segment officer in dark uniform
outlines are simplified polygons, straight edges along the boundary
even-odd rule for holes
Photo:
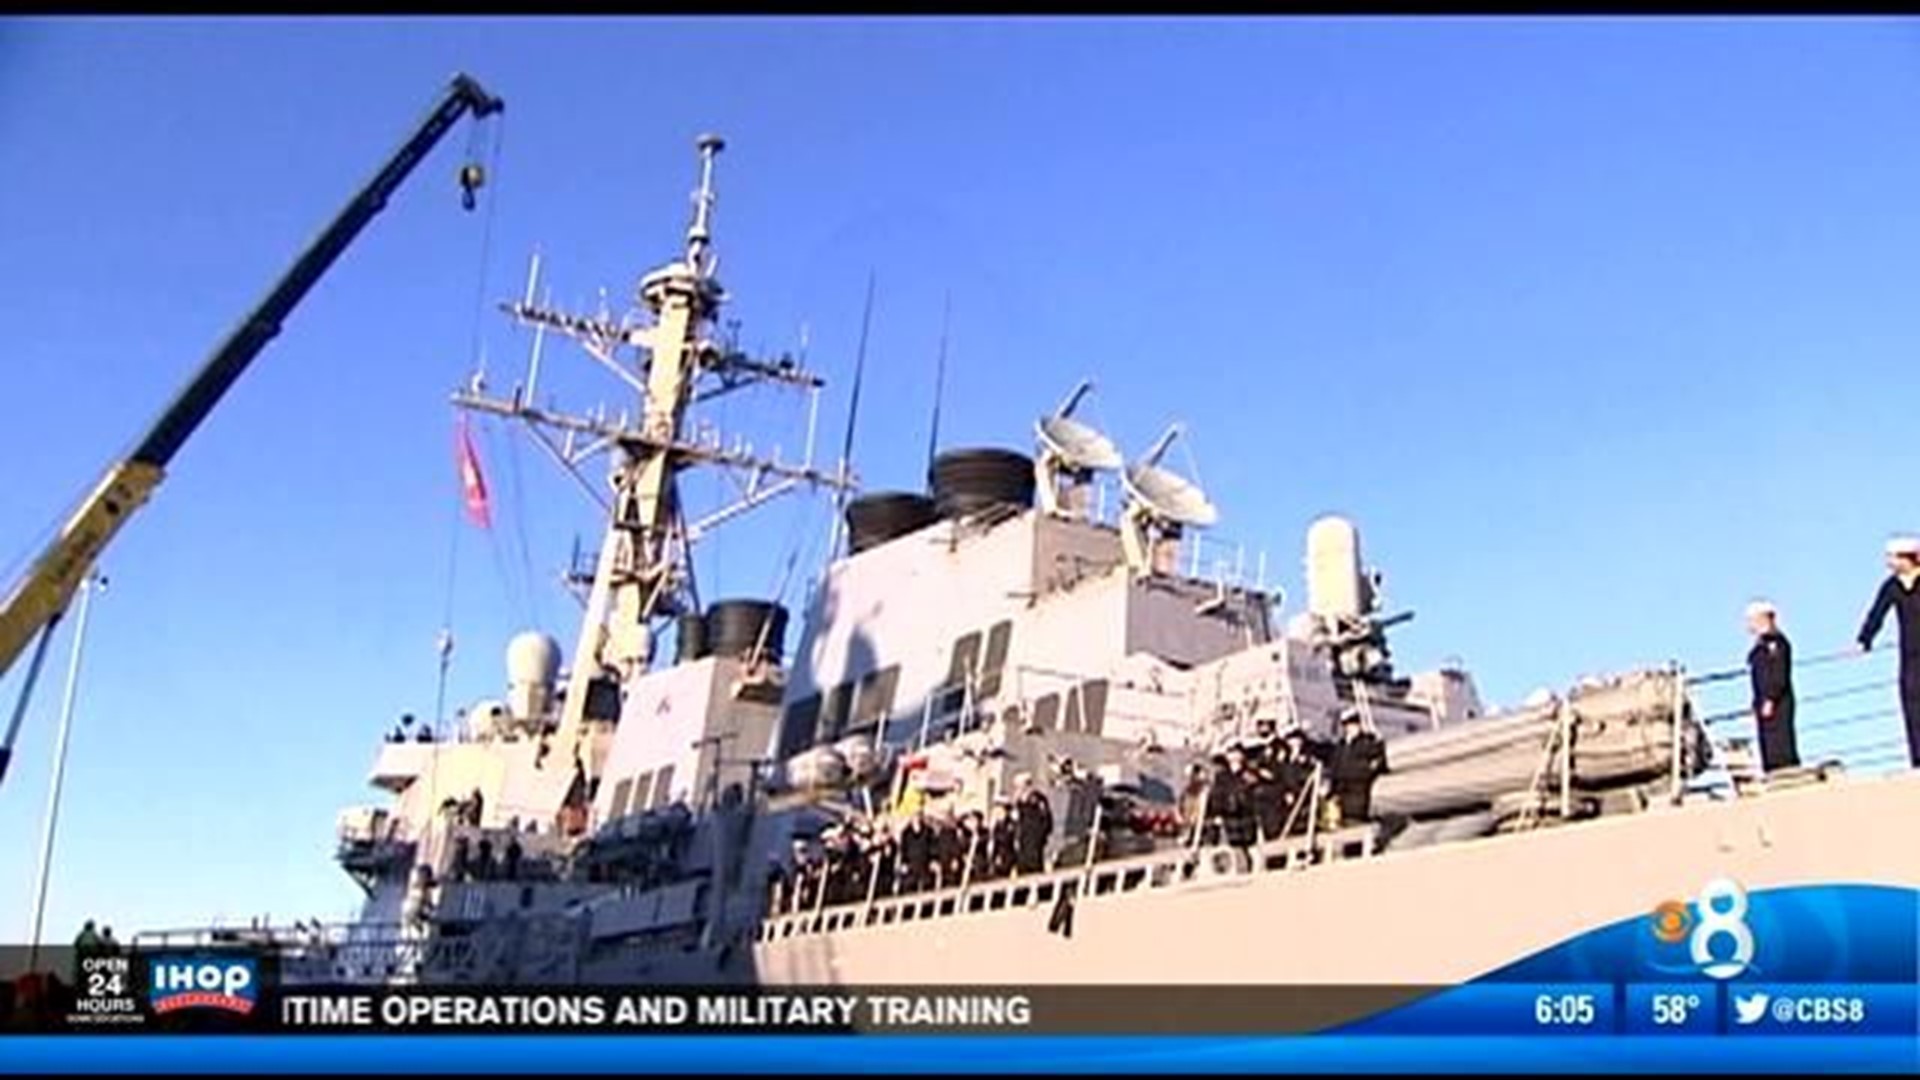
[[[941,818],[935,826],[935,848],[938,868],[937,887],[943,889],[956,887],[964,874],[966,855],[966,841],[958,821],[949,813]]]
[[[977,810],[970,810],[963,817],[960,831],[969,862],[963,866],[963,875],[968,882],[987,880],[990,875],[991,838],[983,814]]]
[[[818,850],[812,845],[797,839],[794,874],[793,903],[790,910],[804,911],[813,909],[818,903],[823,882],[824,861]]]
[[[1015,857],[1018,834],[1016,825],[1011,813],[1011,800],[1004,795],[995,799],[989,824],[989,855],[988,866],[990,879],[1000,879],[1011,875],[1015,867]]]
[[[1283,740],[1283,750],[1276,768],[1276,773],[1287,814],[1292,818],[1294,832],[1301,832],[1306,828],[1317,792],[1311,790],[1316,763],[1308,748],[1308,740],[1305,730],[1296,726],[1287,731]],[[1307,803],[1304,809],[1296,810],[1303,802]]]
[[[1200,844],[1210,846],[1222,843],[1221,827],[1227,808],[1229,791],[1222,785],[1226,781],[1227,757],[1222,751],[1211,755],[1207,764],[1207,777],[1205,786],[1201,793],[1201,827]]]
[[[1226,752],[1226,768],[1216,776],[1213,797],[1215,814],[1221,821],[1225,843],[1236,848],[1248,848],[1255,842],[1257,822],[1253,797],[1253,777],[1249,768],[1245,749],[1237,743],[1229,746]]]
[[[1020,874],[1035,874],[1043,872],[1046,846],[1053,830],[1054,822],[1051,806],[1045,794],[1034,785],[1031,776],[1023,774],[1017,779],[1016,788],[1019,794],[1014,809],[1016,824],[1015,866]]]
[[[869,837],[864,827],[856,827],[848,831],[845,841],[847,868],[846,901],[851,902],[864,901],[873,879],[873,857]]]
[[[875,897],[889,897],[895,893],[900,871],[898,840],[891,829],[883,824],[876,832],[871,845],[872,870],[874,875],[873,888]]]
[[[1799,765],[1794,724],[1795,698],[1791,678],[1792,655],[1791,644],[1777,626],[1777,610],[1768,601],[1756,601],[1748,606],[1746,614],[1748,627],[1755,637],[1755,642],[1747,658],[1752,684],[1753,705],[1764,771],[1770,772]]]
[[[1261,739],[1246,748],[1249,795],[1262,841],[1278,838],[1284,828],[1286,812],[1285,796],[1277,773],[1277,763],[1270,757],[1268,741]]]
[[[517,836],[509,838],[503,857],[502,865],[504,878],[509,881],[517,881],[523,856],[523,850]]]
[[[932,830],[923,813],[917,811],[901,831],[899,845],[903,871],[901,892],[905,894],[924,890],[929,886],[934,855]]]
[[[1890,574],[1883,583],[1866,617],[1857,639],[1862,652],[1869,650],[1890,611],[1897,612],[1900,648],[1899,680],[1901,701],[1912,764],[1920,768],[1920,539],[1908,537],[1894,540],[1887,545],[1887,564]]]
[[[1348,708],[1340,716],[1342,739],[1331,751],[1328,771],[1332,791],[1338,805],[1343,824],[1353,824],[1369,820],[1371,789],[1377,776],[1387,770],[1385,746],[1378,736],[1362,729],[1359,710]]]

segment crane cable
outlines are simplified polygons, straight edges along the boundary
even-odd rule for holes
[[[518,618],[533,622],[531,557],[527,549],[518,457],[512,455],[511,436],[507,436],[509,447],[510,482],[507,494],[507,512],[515,521],[515,531],[520,543],[524,577],[516,583],[509,566],[509,544],[490,528],[488,538],[490,551],[506,602]],[[476,207],[474,191],[485,182],[489,172],[497,172],[504,142],[504,120],[489,141],[485,137],[492,117],[473,127],[468,146],[469,163],[462,168],[463,206],[470,212]],[[486,201],[471,325],[469,355],[479,358],[479,370],[484,376],[485,364],[481,328],[490,269],[492,238],[499,200],[497,194],[490,194]],[[484,440],[495,461],[501,456],[498,447],[500,438],[494,425],[484,424]],[[487,143],[488,171],[476,172],[482,143]]]
[[[521,596],[509,598],[517,603],[529,625],[538,625],[540,609],[526,521],[523,469],[519,442],[508,435],[506,439],[509,476],[507,508],[514,525],[514,540],[517,544],[521,575]],[[491,246],[499,199],[497,195],[490,195],[487,201],[474,308],[470,353],[478,353],[481,321],[485,306],[486,285],[491,267]],[[503,152],[505,121],[502,114],[482,121],[487,124],[497,123],[487,154],[489,161],[487,175],[497,173]],[[477,124],[470,139],[469,158],[478,157],[474,147],[482,140],[483,128]],[[462,174],[466,209],[473,210],[472,189],[467,186],[470,166]],[[496,551],[496,564],[505,584],[507,553]],[[501,542],[495,537],[496,550]]]
[[[441,629],[437,637],[438,675],[432,733],[437,743],[443,735],[447,686],[454,641],[452,632],[463,509],[462,499],[456,498],[451,504],[449,539]],[[470,130],[465,159],[458,176],[461,188],[463,209],[471,213],[476,207],[476,192],[488,182],[489,172],[497,173],[504,139],[504,114],[477,119]],[[492,230],[498,199],[489,194],[483,223],[475,295],[470,328],[469,356],[479,356],[481,319],[484,308],[487,269],[491,255]],[[483,168],[479,162],[481,137],[497,123],[499,134],[492,140],[489,168]]]

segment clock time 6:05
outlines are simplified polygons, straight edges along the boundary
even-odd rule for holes
[[[1589,993],[1571,994],[1541,994],[1534,999],[1534,1015],[1536,1022],[1542,1025],[1563,1026],[1577,1026],[1590,1025],[1597,1020],[1598,1011],[1594,996]]]

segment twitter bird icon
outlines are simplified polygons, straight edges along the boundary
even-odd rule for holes
[[[1741,1025],[1751,1025],[1757,1023],[1764,1017],[1771,997],[1761,990],[1745,995],[1734,995],[1733,1000],[1736,1022]]]

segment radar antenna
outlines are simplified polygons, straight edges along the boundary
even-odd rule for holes
[[[1141,459],[1124,470],[1121,480],[1128,500],[1121,521],[1123,547],[1129,567],[1136,576],[1172,574],[1184,529],[1209,527],[1218,520],[1218,512],[1198,486],[1158,464],[1183,429],[1176,421]]]
[[[728,297],[717,276],[718,259],[713,249],[714,171],[724,140],[707,134],[696,140],[700,176],[680,257],[643,276],[637,291],[638,307],[616,323],[608,312],[594,318],[550,309],[526,300],[501,306],[522,325],[568,337],[637,398],[638,417],[610,419],[604,408],[576,416],[535,405],[529,385],[504,398],[487,397],[479,384],[454,395],[455,405],[522,421],[533,438],[593,495],[608,516],[567,677],[562,722],[577,748],[589,724],[618,722],[624,685],[653,661],[655,638],[670,618],[699,611],[690,548],[719,525],[797,488],[840,490],[853,484],[845,469],[827,470],[814,463],[814,422],[823,381],[789,356],[751,357],[738,348],[736,335],[719,333],[718,317]],[[689,423],[690,410],[715,398],[757,384],[778,384],[809,396],[808,442],[798,462],[723,437],[709,425]],[[739,485],[739,497],[697,519],[686,511],[679,474],[698,467],[724,471]],[[581,471],[583,463],[602,454],[610,456],[611,499]]]
[[[1124,465],[1122,454],[1112,440],[1090,425],[1073,418],[1072,414],[1093,387],[1093,381],[1083,379],[1053,413],[1035,422],[1038,451],[1035,458],[1036,489],[1044,512],[1083,519],[1090,509],[1088,496],[1097,471],[1119,471]]]

